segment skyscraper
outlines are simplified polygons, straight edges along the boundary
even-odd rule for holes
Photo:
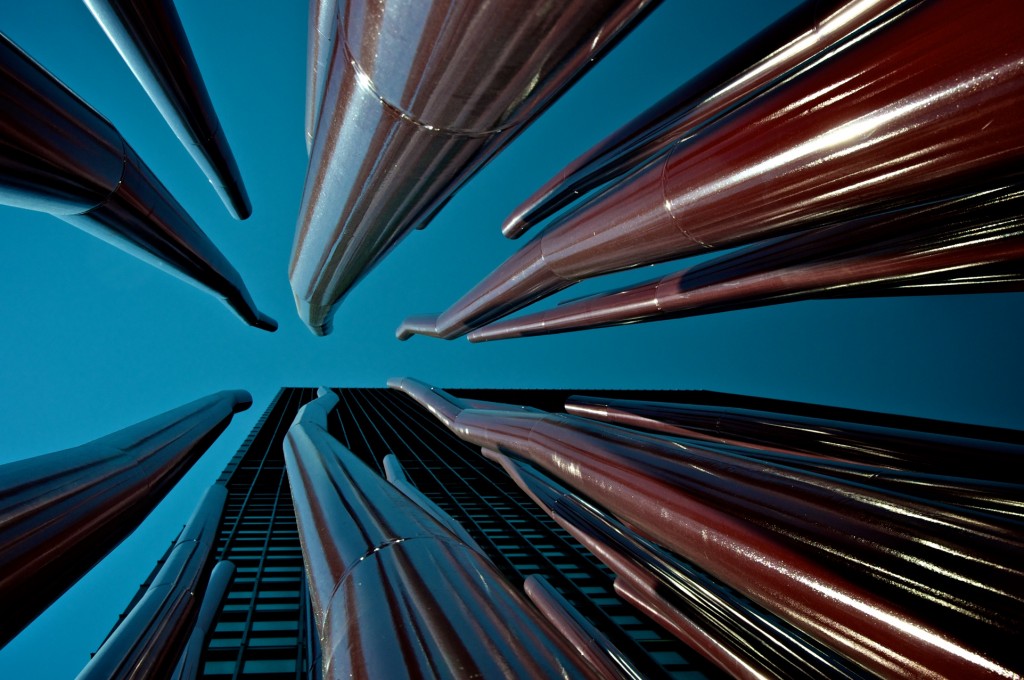
[[[400,389],[338,389],[327,403],[326,429],[343,453],[325,453],[329,458],[350,451],[381,478],[396,479],[391,454],[417,491],[399,492],[414,501],[418,492],[425,502],[456,522],[515,589],[525,581],[545,580],[596,631],[594,648],[614,648],[623,675],[629,670],[650,677],[696,677],[721,673],[702,654],[734,673],[749,663],[786,676],[861,677],[871,672],[830,648],[828,637],[808,636],[787,617],[775,615],[742,595],[747,585],[733,576],[733,587],[666,550],[641,523],[624,525],[595,499],[590,503],[516,457],[528,494],[507,473],[434,417],[449,418],[407,383]],[[841,485],[844,478],[863,494],[887,493],[896,517],[938,502],[940,509],[956,508],[951,516],[968,518],[979,532],[981,523],[1010,527],[1011,538],[1020,514],[1011,500],[1021,481],[1000,472],[1007,456],[1021,455],[1024,439],[1019,432],[707,392],[588,391],[595,396],[571,398],[568,390],[455,390],[455,399],[465,410],[502,417],[551,418],[545,414],[564,410],[591,417],[556,416],[577,426],[598,419],[620,424],[611,430],[631,440],[679,446],[682,455],[699,440],[707,451],[737,456],[731,466],[760,455],[758,467],[782,464],[787,480],[799,479],[798,469],[808,468],[813,479]],[[318,397],[312,388],[283,388],[217,482],[228,487],[228,499],[217,537],[218,559],[230,560],[238,571],[210,628],[201,664],[201,677],[318,677],[322,657],[304,571],[310,569],[308,552],[304,561],[292,499],[307,494],[287,478],[286,434],[301,406]],[[926,568],[922,573],[902,572],[903,582],[881,587],[882,599],[894,602],[911,618],[936,619],[943,635],[964,636],[956,621],[956,593]],[[989,629],[978,657],[990,660],[1012,641],[1013,593],[998,594],[971,604]],[[606,566],[631,560],[659,584],[645,594],[629,589],[636,575]],[[355,486],[339,493],[346,508],[373,493],[343,474]],[[978,554],[993,549],[1009,557],[1021,548],[1005,548],[976,534]],[[415,640],[428,633],[403,618],[397,630]],[[347,625],[335,617],[332,626],[358,625],[359,608],[344,612]],[[712,641],[700,654],[677,638]],[[849,550],[819,533],[826,553]],[[851,575],[826,569],[825,581],[836,585]],[[415,572],[425,585],[443,576],[439,571]],[[865,531],[898,531],[897,524],[867,524]],[[423,606],[423,598],[401,599],[394,606]],[[914,590],[925,590],[941,602],[914,599]],[[857,569],[869,572],[888,569],[879,561]],[[694,626],[689,632],[674,628],[672,621],[685,620]],[[755,505],[735,517],[745,521],[756,516]],[[472,640],[473,630],[453,630],[450,634]],[[781,533],[799,535],[799,519]],[[726,505],[706,499],[712,515]],[[645,608],[643,613],[620,597],[621,592]],[[838,516],[857,517],[857,510],[843,507]],[[923,476],[913,471],[926,467],[941,474]],[[952,529],[942,530],[952,546],[957,539]],[[742,486],[729,483],[744,504]],[[718,652],[731,649],[732,666]],[[770,496],[760,498],[764,508],[772,509]],[[955,595],[942,605],[943,589]],[[906,651],[898,646],[888,649],[899,657]],[[874,480],[865,481],[865,471],[874,470]],[[822,546],[804,548],[809,556]],[[325,533],[323,518],[314,525]]]

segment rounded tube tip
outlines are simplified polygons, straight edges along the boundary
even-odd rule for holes
[[[529,230],[532,225],[525,217],[522,212],[518,211],[506,218],[502,225],[501,230],[502,234],[507,238],[512,240],[517,239]]]
[[[232,408],[232,413],[239,413],[247,410],[253,405],[253,399],[251,395],[248,391],[240,389],[232,390],[230,392],[234,400]]]
[[[436,328],[437,315],[421,315],[409,317],[403,321],[396,331],[396,338],[401,341],[407,340],[414,335],[425,335],[433,337],[440,337]]]
[[[277,321],[271,317],[255,309],[255,315],[254,319],[250,320],[249,324],[255,328],[273,333],[280,327]]]

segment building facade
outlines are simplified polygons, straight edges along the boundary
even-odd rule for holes
[[[434,421],[424,408],[393,389],[337,389],[340,401],[328,419],[331,434],[383,476],[383,457],[394,453],[414,485],[464,526],[508,580],[518,588],[529,575],[543,575],[649,677],[693,678],[717,675],[713,667],[614,593],[611,572],[534,504],[503,472]],[[233,561],[237,572],[210,633],[201,667],[201,678],[266,677],[318,678],[320,658],[282,450],[284,437],[299,408],[316,397],[314,388],[288,388],[281,390],[218,481],[228,487],[227,507],[220,526],[218,558]],[[479,390],[464,394],[532,401],[546,407],[565,392]]]
[[[445,585],[450,563],[421,559],[394,545],[423,538],[403,513],[424,510],[442,525],[453,519],[459,526],[439,539],[484,555],[517,593],[523,588],[553,626],[547,634],[566,637],[601,677],[697,678],[744,674],[744,668],[781,677],[871,677],[890,674],[875,661],[944,667],[953,653],[978,672],[1015,672],[1020,615],[1012,585],[1020,555],[1020,476],[1009,463],[1024,455],[1024,437],[1016,431],[701,391],[589,391],[584,397],[565,390],[443,390],[403,378],[381,388],[282,388],[215,485],[228,490],[213,553],[234,565],[235,576],[203,633],[197,675],[206,678],[318,678],[336,657],[373,676],[374,659],[392,652],[412,678],[419,672],[432,644],[442,664],[461,658],[443,639],[471,648],[485,640],[475,623],[445,630],[446,613],[417,611],[439,601],[424,594],[433,589],[472,612],[469,594]],[[937,630],[933,638],[889,637],[875,611],[901,611],[900,631]],[[343,460],[337,473],[298,462],[306,455]],[[394,640],[364,640],[382,619]],[[546,588],[564,603],[548,610],[536,592]],[[804,571],[832,595],[824,599],[807,586]],[[564,623],[579,621],[584,634],[573,639]],[[391,603],[391,613],[364,612],[375,603]],[[852,639],[827,632],[841,623]],[[679,508],[688,504],[691,516],[679,518]]]

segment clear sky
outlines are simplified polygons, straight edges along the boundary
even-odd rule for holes
[[[110,120],[239,270],[259,307],[279,320],[282,328],[273,336],[247,327],[217,300],[47,215],[0,206],[3,320],[0,335],[0,424],[4,437],[0,463],[77,445],[217,390],[244,387],[256,399],[139,529],[0,653],[0,678],[67,678],[80,670],[193,509],[281,385],[383,386],[389,375],[409,375],[448,387],[702,388],[1022,428],[1020,388],[1024,375],[1020,354],[1024,294],[808,302],[673,321],[477,345],[418,337],[402,344],[393,339],[394,328],[409,314],[440,312],[522,245],[500,236],[500,222],[518,203],[567,162],[789,8],[784,0],[733,0],[707,4],[669,0],[463,190],[425,231],[414,233],[351,293],[338,312],[333,335],[316,339],[296,317],[287,278],[287,266],[307,160],[303,132],[307,3],[178,0],[179,12],[252,199],[253,218],[234,222],[80,0],[33,3],[0,0],[0,29]],[[648,267],[575,286],[560,297],[572,297],[653,276]]]

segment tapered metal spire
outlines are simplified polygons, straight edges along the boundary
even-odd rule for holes
[[[508,238],[517,238],[530,228],[600,186],[624,175],[670,147],[684,137],[692,135],[734,109],[778,86],[801,69],[824,59],[847,42],[865,34],[916,4],[920,0],[854,0],[832,1],[808,0],[670,94],[573,161],[513,211],[501,228]]]
[[[452,339],[585,278],[870,215],[893,208],[927,203],[961,194],[964,188],[1016,175],[1024,158],[1024,126],[1019,125],[1019,104],[1024,96],[1024,45],[1013,27],[1024,19],[1024,6],[1014,0],[988,0],[966,6],[955,0],[937,0],[919,5],[830,57],[673,147],[671,151],[554,223],[438,317],[414,317],[398,329],[400,339],[418,333]]]
[[[258,311],[237,272],[115,129],[104,118],[4,36],[0,37],[0,203],[49,213],[223,299],[248,324],[271,332],[278,327],[274,320]]]
[[[251,406],[250,394],[240,390],[219,392],[81,446],[0,466],[0,612],[0,647],[8,641],[113,548],[132,532],[227,426],[233,415]]]
[[[290,269],[290,278],[299,314],[316,334],[327,334],[334,305],[406,234],[429,218],[463,183],[547,107],[653,4],[652,0],[574,0],[558,3],[524,0],[495,3],[405,0],[359,1],[339,3],[334,44],[299,215]]]
[[[953,507],[821,475],[813,474],[567,415],[467,409],[457,400],[412,379],[388,381],[436,413],[441,421],[463,440],[535,466],[595,502],[652,541],[690,561],[767,609],[870,671],[886,675],[923,676],[931,673],[980,677],[1006,677],[1021,671],[1018,650],[1024,597],[1019,588],[1024,547],[1019,522],[990,513]]]
[[[327,415],[339,400],[333,392],[321,388],[318,398],[300,410],[285,439],[285,458],[323,659],[324,678],[378,677],[382,678],[465,677],[495,678],[516,677],[600,677],[527,603],[478,549],[468,545],[415,503],[371,470],[327,432]]]
[[[192,632],[204,590],[211,572],[213,552],[216,545],[217,530],[227,497],[227,488],[222,485],[214,485],[206,493],[175,542],[164,563],[141,598],[105,641],[78,676],[76,680],[146,679],[165,675],[176,663]]]
[[[208,178],[224,204],[236,219],[244,220],[252,214],[251,205],[237,165],[211,101],[185,32],[172,0],[85,0],[85,3],[176,135]]]
[[[652,321],[811,299],[1024,291],[1024,191],[1018,186],[993,190],[905,210],[896,211],[757,244],[680,272],[615,291],[564,303],[554,308],[489,324],[470,333],[469,340],[476,342]]]

